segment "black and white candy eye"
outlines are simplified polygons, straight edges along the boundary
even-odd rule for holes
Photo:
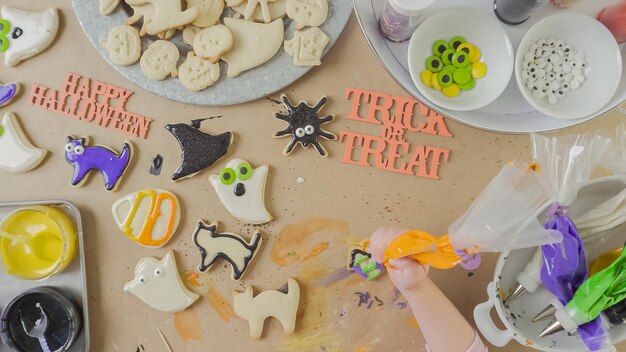
[[[70,143],[69,143],[65,145],[65,150],[66,152],[70,152],[71,153],[74,149],[74,145]]]
[[[139,283],[141,283],[142,284],[147,282],[147,280],[145,276],[144,275],[140,275],[138,278]]]
[[[155,277],[162,277],[164,272],[163,273],[163,269],[160,267],[156,267],[154,273]]]
[[[84,152],[84,147],[82,145],[78,145],[74,147],[74,153],[78,155],[82,155]]]
[[[12,39],[17,39],[23,35],[23,30],[19,27],[15,27],[11,34]]]
[[[306,126],[305,126],[304,130],[307,135],[310,135],[314,133],[315,131],[314,127],[312,125],[308,125]]]
[[[296,129],[295,133],[297,137],[303,137],[305,135],[305,131],[302,127]]]

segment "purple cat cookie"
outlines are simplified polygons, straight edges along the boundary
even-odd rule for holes
[[[106,190],[113,191],[116,187],[130,163],[132,156],[132,149],[129,142],[124,143],[121,153],[118,156],[112,149],[102,146],[86,146],[87,142],[87,138],[79,138],[67,137],[67,143],[65,146],[65,158],[68,163],[74,167],[74,173],[71,182],[72,186],[79,186],[84,180],[87,175],[93,170],[98,170],[103,175],[105,183]]]

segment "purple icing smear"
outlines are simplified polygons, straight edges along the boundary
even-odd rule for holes
[[[13,98],[17,95],[18,91],[18,85],[14,83],[10,83],[5,85],[0,85],[0,106],[3,106],[11,102]]]

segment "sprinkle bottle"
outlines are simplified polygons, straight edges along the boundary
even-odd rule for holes
[[[387,39],[394,42],[404,42],[410,38],[418,25],[418,21],[422,14],[435,0],[389,0],[385,4],[383,13],[379,20],[379,26],[381,34]]]

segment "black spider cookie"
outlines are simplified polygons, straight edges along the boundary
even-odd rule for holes
[[[325,96],[320,99],[315,106],[309,106],[306,102],[302,101],[296,106],[292,105],[286,95],[282,93],[281,100],[287,110],[287,114],[275,113],[275,117],[288,123],[288,127],[275,133],[273,137],[278,138],[291,135],[291,140],[287,146],[283,149],[283,155],[287,155],[291,153],[295,147],[299,142],[305,149],[312,145],[322,157],[327,157],[327,152],[319,142],[317,138],[321,137],[330,140],[336,140],[337,136],[321,128],[322,125],[333,121],[335,115],[329,115],[322,117],[318,117],[318,114],[327,101]]]

